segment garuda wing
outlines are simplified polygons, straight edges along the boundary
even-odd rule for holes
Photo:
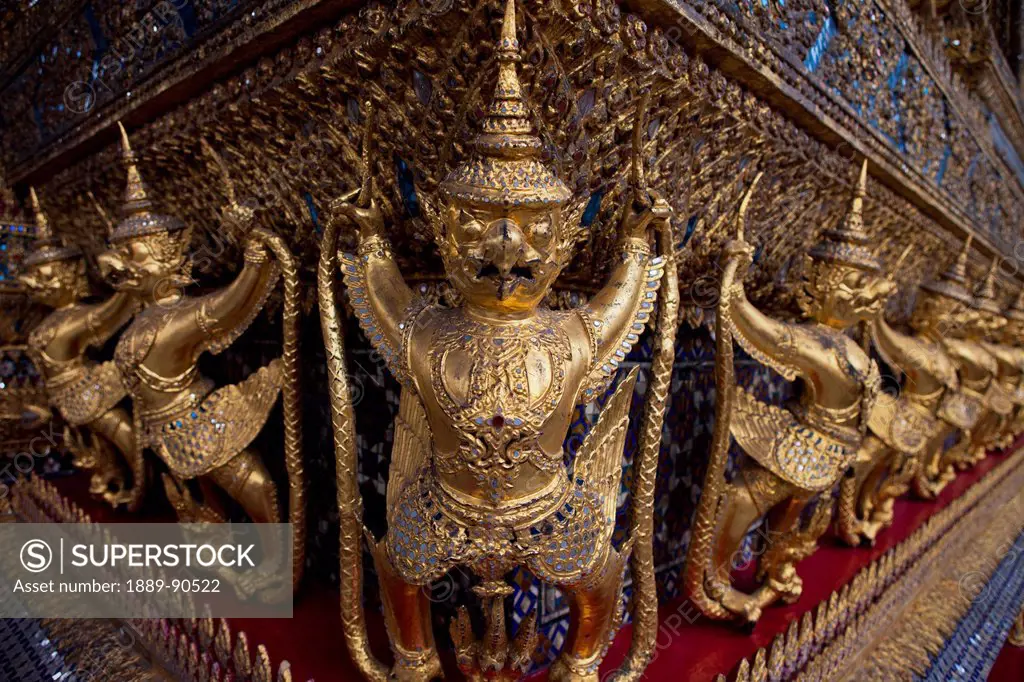
[[[869,413],[868,428],[887,445],[905,454],[916,454],[922,450],[939,426],[937,420],[924,408],[902,398],[891,396],[882,392]]]
[[[610,521],[605,530],[610,535],[614,527],[614,520],[622,471],[622,461],[629,420],[629,411],[639,370],[635,367],[618,386],[599,417],[598,421],[585,439],[576,456],[574,470],[575,478],[585,480],[590,489],[598,494],[603,501],[603,517]]]
[[[830,487],[845,469],[856,450],[826,434],[802,424],[789,411],[760,401],[744,389],[737,387],[734,410],[730,428],[732,435],[745,452],[768,470],[804,490],[817,491]]]
[[[413,390],[406,388],[401,391],[399,413],[396,419],[394,439],[387,491],[387,506],[390,524],[392,510],[397,509],[401,494],[409,483],[416,480],[423,466],[428,460],[431,445],[431,434],[425,410],[417,394]]]

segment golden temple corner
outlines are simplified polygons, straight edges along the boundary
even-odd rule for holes
[[[1024,15],[1019,2],[647,2],[627,0],[413,0],[394,3],[260,0],[125,3],[36,0],[0,10],[0,516],[0,678],[283,682],[289,680],[550,680],[554,681],[1019,680],[1024,624],[1024,279],[1021,266],[1024,217]],[[63,529],[94,548],[66,579],[63,535],[55,566],[51,532]],[[196,565],[160,562],[171,547],[194,549]],[[143,546],[147,560],[115,566],[115,552]]]

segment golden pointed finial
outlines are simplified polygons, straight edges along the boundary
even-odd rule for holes
[[[29,191],[30,202],[36,224],[36,238],[33,250],[26,258],[24,262],[25,266],[47,262],[79,257],[81,253],[77,246],[65,246],[62,240],[54,234],[47,217],[42,209],[35,188],[30,186]]]
[[[1000,262],[1000,258],[997,254],[993,259],[992,263],[984,279],[974,293],[978,307],[987,312],[998,314],[1001,310],[997,298],[997,294],[996,279]]]
[[[53,234],[47,217],[41,208],[35,188],[30,186],[29,191],[30,201],[37,229],[37,239],[41,241],[48,241],[53,239]]]
[[[517,41],[516,11],[515,0],[507,0],[505,8],[502,30],[502,38],[503,46]]]
[[[533,130],[516,67],[521,60],[520,46],[516,36],[516,12],[514,0],[506,4],[504,21],[497,50],[498,75],[493,97],[481,126],[481,131],[472,144],[473,154],[453,170],[441,185],[440,190],[449,200],[477,206],[540,207],[565,204],[571,197],[570,189],[539,159],[543,144]]]
[[[970,251],[973,241],[973,235],[969,235],[965,241],[962,249],[952,266],[946,273],[949,278],[959,282],[966,282],[967,278],[967,265]]]
[[[115,225],[109,215],[98,201],[92,191],[87,191],[87,195],[97,213],[100,217],[107,230],[107,238],[109,239],[112,235],[115,228]]]
[[[970,249],[973,242],[973,234],[968,236],[958,256],[942,274],[935,280],[927,283],[922,286],[924,290],[967,304],[973,304],[973,297],[967,287],[967,266]]]
[[[764,171],[759,171],[744,193],[740,203],[737,219],[737,228],[736,239],[739,241],[745,241],[745,236],[748,219],[748,213],[752,197],[758,185],[764,174]]]
[[[119,130],[123,158],[134,158],[133,150],[131,148],[130,141],[126,130],[121,121],[117,121],[117,125]]]
[[[119,120],[118,125],[122,155],[122,161],[126,169],[127,181],[121,213],[122,219],[110,236],[110,240],[116,242],[151,234],[181,230],[186,226],[176,218],[157,214],[153,211],[154,205],[149,196],[148,190],[137,167],[137,159],[123,124]]]
[[[866,157],[861,166],[857,184],[854,190],[847,213],[834,228],[824,230],[820,240],[810,251],[810,255],[816,260],[839,263],[871,272],[881,271],[881,265],[869,247],[870,237],[864,228],[863,205],[867,194],[868,162]]]
[[[140,214],[148,211],[153,207],[148,195],[148,191],[137,166],[137,159],[132,149],[128,135],[122,123],[118,121],[120,135],[122,155],[122,161],[125,166],[127,177],[127,185],[124,197],[124,204],[122,208],[122,213],[125,217]]]
[[[862,163],[857,184],[854,191],[849,211],[846,217],[844,226],[852,239],[867,239],[867,235],[864,230],[863,205],[867,194],[868,162],[866,157]]]

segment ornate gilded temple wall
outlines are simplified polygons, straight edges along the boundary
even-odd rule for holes
[[[782,319],[793,319],[807,245],[846,212],[861,157],[873,167],[863,215],[877,258],[891,266],[912,246],[894,277],[900,292],[890,304],[889,320],[906,322],[919,284],[940,272],[973,235],[969,277],[979,283],[994,256],[1001,259],[997,291],[1006,305],[1019,294],[1024,216],[1024,129],[1016,55],[1020,50],[1020,21],[1011,3],[955,1],[938,10],[904,0],[630,0],[522,0],[524,57],[520,73],[545,155],[586,209],[580,255],[559,282],[555,305],[569,306],[591,296],[608,271],[627,185],[633,115],[645,91],[652,97],[644,154],[651,184],[672,204],[682,305],[671,400],[656,493],[656,565],[663,599],[676,596],[709,449],[714,413],[713,310],[717,302],[718,254],[736,230],[732,219],[747,172],[765,171],[752,202],[747,238],[756,249],[748,291],[752,301]],[[390,237],[405,275],[431,297],[450,297],[420,202],[468,152],[465,143],[482,118],[493,83],[494,48],[503,6],[484,0],[291,0],[140,0],[136,2],[42,0],[5,7],[0,18],[0,152],[6,179],[20,191],[35,184],[59,233],[88,252],[98,251],[107,232],[88,195],[110,213],[120,205],[124,182],[113,124],[124,120],[157,204],[195,227],[192,256],[197,289],[214,287],[232,275],[239,248],[215,229],[224,196],[217,169],[199,153],[203,137],[227,160],[241,202],[257,210],[257,222],[283,236],[302,264],[306,463],[310,485],[309,571],[337,581],[337,518],[325,367],[316,314],[315,268],[329,202],[360,187],[360,151],[369,100],[377,108],[377,150],[374,172]],[[388,466],[399,392],[382,361],[350,323],[346,333],[360,447],[360,480],[369,519],[383,519]],[[564,639],[568,605],[558,592],[519,574],[513,621],[537,606],[542,634],[552,653]],[[236,379],[280,351],[273,314],[262,318],[210,373]],[[780,405],[792,394],[788,383],[747,356],[737,359],[739,381],[764,400]],[[594,406],[579,407],[565,451],[571,459],[598,412]],[[637,346],[626,363],[650,368],[648,341]],[[466,578],[456,574],[440,599],[455,602]],[[647,375],[642,371],[634,407],[640,409]],[[636,451],[637,433],[627,436],[627,464]],[[341,233],[344,248],[355,246],[355,230]]]

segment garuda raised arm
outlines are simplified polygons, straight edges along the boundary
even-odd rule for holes
[[[518,566],[563,589],[572,603],[571,627],[550,676],[557,680],[597,680],[597,670],[619,621],[623,570],[631,557],[636,595],[634,649],[620,675],[635,680],[651,654],[656,623],[651,536],[653,487],[672,357],[678,298],[673,264],[651,254],[649,230],[659,230],[662,250],[670,254],[669,206],[643,188],[638,149],[646,126],[638,124],[634,139],[634,197],[623,213],[621,241],[609,282],[583,309],[552,311],[542,302],[571,256],[580,231],[581,206],[569,211],[570,191],[541,161],[541,141],[533,132],[516,68],[520,55],[514,2],[508,1],[497,55],[498,75],[493,101],[468,157],[442,182],[440,204],[423,197],[449,280],[462,302],[448,309],[419,298],[406,285],[391,253],[369,179],[355,204],[341,203],[334,210],[359,226],[359,254],[342,256],[341,268],[359,325],[403,385],[387,491],[388,529],[383,539],[368,538],[380,582],[395,664],[391,671],[374,659],[367,646],[361,603],[362,510],[356,482],[352,416],[333,289],[336,224],[327,229],[321,263],[321,311],[329,357],[336,433],[342,537],[343,620],[351,655],[369,679],[427,680],[441,674],[425,587],[457,566],[480,580],[472,590],[480,600],[487,632],[477,642],[465,607],[451,625],[460,667],[470,679],[516,679],[527,669],[535,642],[535,619],[523,623],[514,642],[506,637],[502,603],[511,590],[505,577]],[[575,407],[604,393],[621,363],[655,315],[662,315],[635,472],[629,539],[618,551],[611,543],[629,412],[637,370],[623,377],[569,469],[562,449]],[[364,143],[365,173],[374,159]]]
[[[76,465],[92,472],[90,490],[113,506],[124,504],[130,512],[140,504],[146,486],[144,461],[137,453],[131,419],[126,410],[118,406],[127,393],[114,362],[95,363],[87,357],[87,350],[103,345],[129,321],[137,308],[137,300],[131,293],[117,293],[102,302],[86,304],[82,300],[89,291],[85,260],[79,248],[65,246],[53,233],[47,217],[41,208],[34,189],[29,191],[37,225],[36,247],[24,262],[25,273],[20,277],[34,300],[55,310],[29,334],[28,351],[45,381],[46,393],[50,405],[58,410],[66,423],[65,442],[75,455]]]
[[[755,622],[764,608],[780,599],[791,602],[799,597],[803,584],[795,570],[796,563],[813,552],[831,517],[831,496],[824,495],[806,529],[801,526],[802,511],[815,495],[830,490],[850,464],[860,448],[880,382],[876,366],[845,330],[879,315],[893,287],[866,246],[869,240],[862,223],[862,206],[868,170],[865,162],[849,213],[838,227],[826,230],[820,242],[811,249],[800,304],[810,321],[800,324],[779,322],[763,314],[747,300],[742,282],[752,258],[752,248],[743,240],[743,227],[756,180],[746,194],[739,212],[740,235],[727,246],[717,320],[716,413],[711,455],[687,560],[685,583],[697,606],[710,617]],[[756,360],[776,370],[787,380],[801,380],[800,400],[784,409],[765,404],[736,385],[732,366],[733,338]],[[731,584],[730,570],[749,528],[762,517],[769,517],[773,538],[757,569],[761,583],[752,595],[742,592]],[[730,433],[748,456],[732,481],[725,481],[725,469]]]
[[[284,390],[285,454],[290,486],[288,520],[294,524],[293,575],[296,585],[301,575],[304,531],[302,472],[297,397],[295,267],[289,252],[277,237],[253,225],[253,214],[236,203],[224,163],[219,163],[229,201],[224,222],[244,236],[244,267],[231,284],[201,297],[189,297],[181,289],[191,282],[191,262],[187,255],[191,231],[179,219],[155,213],[126,134],[121,127],[123,153],[128,179],[122,218],[111,237],[111,250],[99,258],[103,273],[116,289],[136,294],[146,306],[121,337],[114,356],[133,401],[140,446],[154,451],[169,468],[172,479],[165,479],[165,487],[183,520],[219,520],[215,495],[207,495],[202,508],[194,502],[186,484],[195,479],[208,485],[203,492],[219,489],[235,500],[255,523],[280,522],[278,490],[262,458],[248,447],[263,427],[280,391]],[[219,388],[199,371],[197,362],[202,353],[218,354],[230,346],[253,321],[271,292],[280,270],[285,274],[284,354],[240,383]]]

